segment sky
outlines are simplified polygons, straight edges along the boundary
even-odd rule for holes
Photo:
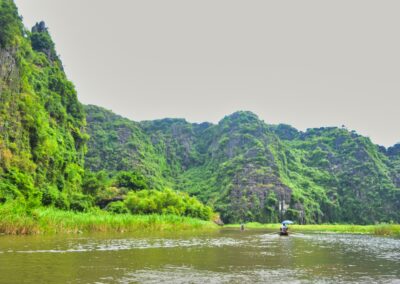
[[[313,127],[345,125],[349,129],[369,137],[377,144],[388,146],[400,142],[400,25],[400,1],[340,0],[331,1],[309,0],[270,1],[266,0],[203,0],[199,1],[183,0],[84,0],[15,0],[26,26],[31,27],[37,21],[44,20],[48,26],[69,77],[77,88],[79,100],[86,104],[95,104],[137,121],[173,117],[184,118],[191,122],[217,122],[225,116],[239,110],[248,110],[255,113],[268,124],[287,123],[301,130]]]

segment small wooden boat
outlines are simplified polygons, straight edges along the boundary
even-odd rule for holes
[[[287,220],[286,220],[282,222],[282,227],[281,225],[279,235],[282,236],[289,236],[288,230],[288,226],[286,225],[291,224],[293,224],[293,221]]]

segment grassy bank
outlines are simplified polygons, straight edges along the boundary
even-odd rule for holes
[[[40,208],[32,210],[30,213],[13,208],[0,208],[0,234],[43,234],[66,233],[105,232],[123,232],[146,231],[193,230],[211,230],[217,228],[214,223],[197,219],[172,215],[145,215],[115,214],[99,211],[88,213],[77,213],[69,211],[64,211],[51,208]]]
[[[331,224],[322,224],[320,225],[290,225],[289,227],[291,232],[314,232],[338,233],[365,234],[380,235],[395,236],[400,236],[400,224],[389,224],[367,225],[353,225]],[[245,224],[245,228],[256,229],[264,229],[279,230],[281,224],[270,224],[250,223]],[[233,224],[231,225],[226,225],[226,227],[231,227],[238,228],[241,226],[238,224]]]

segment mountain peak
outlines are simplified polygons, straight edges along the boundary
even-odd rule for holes
[[[50,61],[54,62],[56,61],[60,61],[59,57],[57,55],[54,42],[51,37],[47,27],[44,21],[42,21],[37,23],[33,26],[31,31],[30,38],[33,50],[44,53]]]
[[[233,124],[239,124],[256,123],[260,123],[261,121],[259,117],[254,113],[250,111],[237,111],[227,116],[226,116],[221,120],[220,120],[219,124],[226,124],[224,123]]]

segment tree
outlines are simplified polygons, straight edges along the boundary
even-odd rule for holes
[[[23,29],[22,25],[21,20],[18,14],[18,10],[12,0],[0,0],[0,47],[4,48],[12,44],[13,39],[18,35],[21,35]]]
[[[47,56],[49,60],[53,61],[58,60],[55,49],[55,45],[52,39],[44,22],[42,20],[41,22],[34,24],[36,25],[32,28],[32,32],[30,36],[31,43],[32,47],[35,51],[42,52]]]
[[[143,176],[137,173],[133,172],[130,172],[122,171],[117,174],[116,179],[115,186],[120,187],[127,188],[131,190],[142,190],[148,187],[145,181]]]

